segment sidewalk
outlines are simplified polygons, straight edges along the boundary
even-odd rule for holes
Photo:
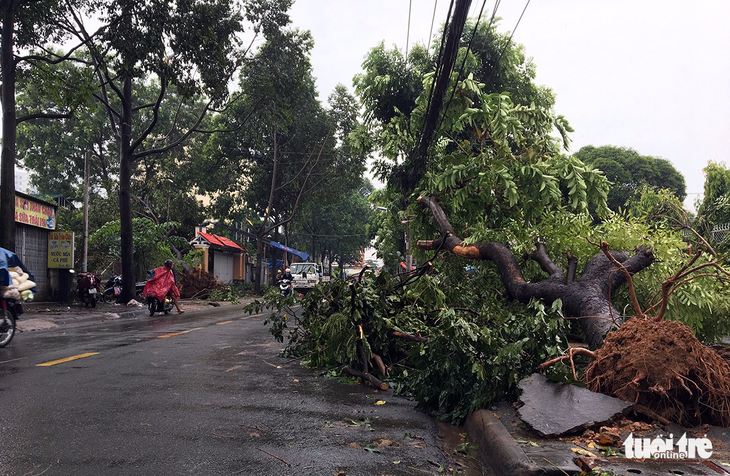
[[[696,476],[711,475],[715,476],[730,475],[730,429],[706,426],[699,429],[686,429],[673,425],[665,436],[673,431],[676,440],[685,432],[690,436],[700,430],[713,441],[713,454],[710,460],[655,459],[637,460],[628,459],[620,455],[609,457],[603,455],[599,445],[588,446],[576,438],[568,436],[560,438],[543,438],[525,427],[511,404],[503,402],[491,410],[480,410],[467,417],[466,428],[470,442],[479,444],[479,457],[482,463],[496,475],[526,476],[549,475],[561,476],[583,474],[591,469],[612,472],[607,474],[654,476],[680,474]],[[617,451],[623,453],[623,447],[617,447]]]

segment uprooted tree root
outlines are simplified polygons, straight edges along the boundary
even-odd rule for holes
[[[686,427],[708,424],[730,427],[730,364],[714,351],[700,343],[688,326],[678,322],[640,318],[633,318],[608,335],[602,347],[594,352],[595,358],[584,372],[583,379],[588,389],[609,395],[646,407],[661,417]]]
[[[694,265],[700,255],[699,251],[675,274],[662,283],[661,300],[649,309],[657,311],[656,316],[649,316],[640,309],[629,271],[609,254],[609,245],[603,241],[599,246],[602,251],[626,277],[636,316],[626,322],[619,328],[608,333],[601,347],[595,351],[571,349],[568,354],[544,363],[541,369],[559,361],[570,360],[575,375],[573,356],[576,352],[593,359],[582,376],[587,388],[635,404],[642,412],[660,420],[672,422],[688,427],[706,424],[730,427],[730,362],[717,352],[699,342],[690,328],[684,324],[664,319],[669,297],[677,287],[699,275],[710,275],[727,282],[730,274],[715,262]],[[714,268],[715,274],[706,273],[709,268]]]

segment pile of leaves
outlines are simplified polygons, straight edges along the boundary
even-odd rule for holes
[[[274,288],[248,307],[249,312],[259,312],[264,306],[275,310],[266,321],[277,340],[287,342],[285,353],[291,357],[302,357],[310,367],[346,374],[348,369],[362,369],[362,360],[357,348],[360,340],[371,371],[399,392],[415,399],[421,408],[458,424],[473,411],[514,393],[518,382],[541,362],[560,353],[565,348],[564,333],[568,324],[557,316],[560,303],[549,309],[535,302],[525,311],[525,306],[502,302],[500,306],[485,301],[471,301],[466,292],[461,306],[447,306],[441,279],[428,265],[412,275],[400,275],[365,273],[360,280],[348,282],[334,279],[309,292],[301,303],[301,310],[294,311],[292,297],[282,300]],[[485,296],[481,275],[464,279],[472,290]]]

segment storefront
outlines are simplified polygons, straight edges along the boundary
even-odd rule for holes
[[[49,233],[55,231],[57,226],[57,205],[17,191],[15,197],[15,252],[27,268],[33,273],[37,287],[37,292],[35,296],[36,301],[43,301],[51,299],[55,293],[52,289],[52,281],[57,282],[57,274],[49,272]]]

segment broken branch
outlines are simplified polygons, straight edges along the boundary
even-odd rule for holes
[[[276,459],[281,461],[285,464],[290,467],[292,466],[291,463],[290,463],[279,457],[271,453],[260,448],[256,448],[260,451],[263,452],[268,455]]]

